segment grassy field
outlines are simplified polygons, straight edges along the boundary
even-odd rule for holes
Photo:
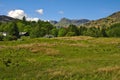
[[[0,42],[0,80],[120,80],[120,38],[98,38],[86,37],[83,36],[79,37],[66,37],[56,38],[46,39],[48,38],[29,39],[25,38],[21,40],[15,41],[8,41]]]

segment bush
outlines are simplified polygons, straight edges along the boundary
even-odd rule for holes
[[[65,35],[68,36],[75,36],[76,35],[75,32],[69,32]]]
[[[3,41],[4,36],[1,34],[0,35],[0,41]]]
[[[118,23],[113,25],[108,29],[107,33],[109,37],[120,37],[120,23]]]
[[[9,35],[5,36],[3,40],[6,41],[18,40],[17,39],[17,37],[15,36],[14,36]]]

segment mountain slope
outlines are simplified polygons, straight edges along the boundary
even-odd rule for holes
[[[55,25],[56,26],[67,27],[71,24],[78,26],[81,24],[83,24],[87,22],[89,22],[89,20],[87,19],[74,20],[71,20],[66,18],[62,18],[59,22],[54,21],[50,22]],[[54,24],[54,23],[55,23],[56,24]]]
[[[0,22],[8,22],[17,20],[18,19],[14,19],[14,18],[3,15],[0,15]]]
[[[99,27],[106,26],[107,27],[111,25],[116,23],[120,23],[120,11],[118,12],[116,12],[109,16],[105,18],[100,19],[93,21],[91,21],[85,24],[84,26],[87,27]]]

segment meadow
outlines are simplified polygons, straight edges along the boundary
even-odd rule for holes
[[[77,37],[68,37],[48,38],[39,38],[33,39],[25,38],[25,37],[20,40],[14,41],[1,41],[0,44],[0,80],[120,80],[120,38],[96,38],[84,36],[81,36]]]

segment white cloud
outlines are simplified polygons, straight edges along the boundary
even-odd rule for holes
[[[18,9],[16,10],[12,10],[8,12],[8,16],[19,19],[22,19],[24,16],[27,17],[27,14],[22,10]]]
[[[58,13],[60,14],[64,14],[64,11],[59,11]]]
[[[8,16],[19,19],[23,19],[24,15],[25,16],[27,21],[38,21],[40,19],[38,18],[27,17],[29,16],[23,11],[25,10],[15,9],[17,10],[12,10],[8,12]]]
[[[41,15],[44,13],[44,10],[42,9],[37,10],[35,11]]]
[[[27,21],[38,21],[40,19],[38,18],[27,18]]]

